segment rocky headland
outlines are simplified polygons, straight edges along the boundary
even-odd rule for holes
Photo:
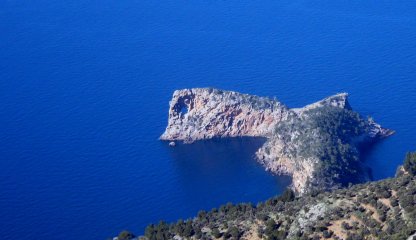
[[[210,88],[196,88],[175,91],[169,106],[169,115],[167,128],[159,139],[172,142],[181,141],[188,143],[198,140],[215,138],[247,136],[252,137],[264,137],[268,139],[262,147],[256,153],[257,160],[268,170],[277,174],[286,174],[292,176],[292,187],[298,195],[317,190],[326,190],[341,187],[351,182],[368,179],[365,169],[360,164],[360,149],[394,133],[393,131],[382,127],[370,118],[363,119],[358,113],[353,111],[347,100],[349,94],[343,93],[337,94],[301,108],[290,109],[282,103],[275,99]]]

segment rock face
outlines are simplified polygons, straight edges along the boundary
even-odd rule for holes
[[[274,99],[209,88],[176,90],[170,102],[168,125],[165,131],[160,138],[161,140],[190,142],[217,137],[233,137],[242,136],[265,137],[269,140],[256,152],[257,160],[273,173],[291,175],[293,180],[293,188],[297,193],[302,194],[314,189],[329,189],[343,185],[346,177],[356,178],[363,172],[358,161],[359,155],[359,146],[391,135],[393,131],[383,128],[371,119],[363,119],[357,113],[353,112],[347,100],[348,95],[344,93],[338,94],[301,108],[290,109],[280,102]]]
[[[280,102],[266,98],[209,88],[200,88],[196,89],[187,89],[175,91],[170,102],[168,126],[160,139],[165,140],[182,140],[189,143],[196,140],[207,139],[218,137],[254,136],[270,136],[276,124],[287,117],[289,109]]]

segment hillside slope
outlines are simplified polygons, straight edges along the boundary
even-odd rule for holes
[[[201,210],[196,218],[186,221],[179,221],[173,224],[160,223],[156,225],[149,225],[146,230],[146,239],[154,240],[163,239],[387,239],[406,239],[414,234],[416,230],[416,178],[409,175],[405,175],[391,179],[363,184],[355,185],[349,188],[295,198],[289,191],[281,196],[270,199],[255,206],[248,204],[228,204],[207,212]]]
[[[255,206],[250,203],[242,203],[235,205],[230,203],[208,211],[200,211],[195,218],[168,224],[162,221],[158,224],[150,224],[145,231],[145,236],[136,238],[131,232],[123,231],[116,240],[142,239],[146,240],[189,239],[244,239],[248,240],[269,239],[295,239],[299,240],[320,239],[343,239],[353,240],[358,239],[413,240],[416,236],[416,152],[406,154],[403,166],[399,167],[395,178],[362,184],[352,185],[347,188],[296,197],[294,193],[288,189],[281,195],[259,203]]]

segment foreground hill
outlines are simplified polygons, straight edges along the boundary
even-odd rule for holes
[[[293,181],[292,188],[297,194],[303,194],[317,190],[327,190],[346,186],[351,182],[363,182],[369,180],[366,170],[361,165],[359,159],[361,147],[370,145],[380,139],[391,135],[393,131],[383,128],[370,118],[366,119],[353,111],[347,99],[348,95],[344,93],[337,94],[301,108],[290,109],[278,100],[210,88],[196,88],[175,91],[170,102],[168,125],[165,131],[160,138],[164,140],[190,143],[194,141],[218,137],[236,137],[240,136],[263,137],[269,139],[256,153],[257,160],[273,173],[290,175]],[[172,147],[177,143],[171,142]]]
[[[380,181],[354,185],[348,188],[296,197],[289,189],[282,195],[254,205],[244,203],[235,205],[228,204],[207,212],[201,210],[195,218],[184,221],[180,220],[176,223],[168,224],[164,222],[154,225],[150,225],[146,228],[145,236],[139,238],[152,240],[171,239],[358,239],[401,239],[412,239],[416,232],[416,154],[408,154],[404,166],[399,169],[397,177]],[[132,239],[133,235],[123,232],[120,236],[119,240]]]

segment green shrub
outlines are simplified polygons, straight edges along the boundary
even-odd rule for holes
[[[117,240],[130,240],[136,237],[135,236],[133,233],[132,233],[126,230],[125,230],[121,232],[120,233],[117,238],[119,239]]]
[[[408,152],[406,155],[403,167],[410,174],[414,176],[415,174],[416,176],[416,152]]]
[[[216,238],[220,238],[222,235],[218,228],[214,228],[213,230],[212,228],[212,235]]]
[[[232,239],[236,240],[240,239],[241,233],[239,229],[237,227],[233,226],[231,227],[230,227],[224,235],[224,238],[228,239],[230,238],[234,238]]]

